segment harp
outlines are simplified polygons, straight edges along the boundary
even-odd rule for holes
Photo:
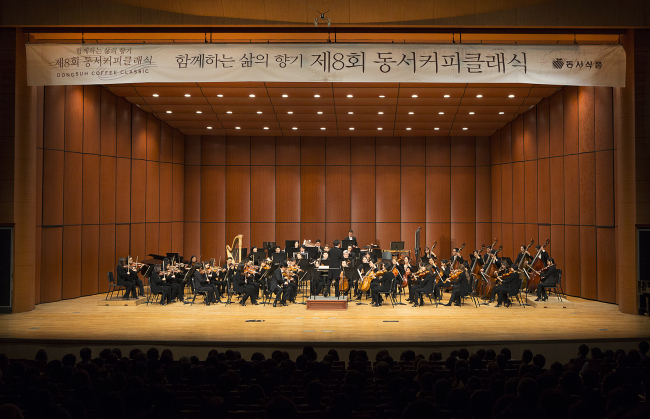
[[[232,246],[226,245],[226,253],[227,257],[232,257],[234,262],[237,263],[241,262],[242,246],[243,235],[237,235],[233,241]]]

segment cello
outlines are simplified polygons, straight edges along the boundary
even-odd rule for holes
[[[345,274],[345,269],[341,269],[341,271],[339,279],[340,284],[340,288],[343,293],[347,292],[349,289],[349,283],[348,279]],[[344,260],[343,263],[342,268],[348,267],[347,266],[347,264]]]
[[[485,249],[485,245],[483,243],[481,247],[482,248],[478,251],[478,255],[474,260],[469,271],[470,271],[470,276],[474,278],[474,281],[478,281],[480,277],[480,272],[481,264],[480,266],[479,261],[481,258],[481,254],[484,249]]]
[[[544,267],[544,263],[541,258],[541,254],[545,247],[550,244],[550,239],[547,239],[544,245],[540,247],[532,261],[529,265],[528,269],[534,272],[530,275],[527,288],[527,292],[531,293],[535,292],[539,283],[541,279],[540,272]]]
[[[504,248],[501,244],[493,255],[489,260],[487,267],[483,271],[483,276],[486,281],[483,288],[481,297],[489,297],[493,290],[496,285],[496,274],[498,270],[494,263],[495,259],[499,252]]]

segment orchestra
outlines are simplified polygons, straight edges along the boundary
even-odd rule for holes
[[[188,292],[193,302],[197,294],[203,294],[205,305],[221,303],[224,295],[228,296],[227,305],[234,295],[244,307],[249,300],[252,305],[258,305],[261,297],[264,304],[273,302],[273,307],[281,307],[298,303],[298,297],[349,298],[359,302],[364,297],[371,300],[373,308],[383,306],[383,296],[389,296],[392,302],[404,295],[407,302],[414,307],[423,307],[425,295],[437,305],[446,291],[450,293],[449,302],[441,306],[460,306],[465,297],[483,299],[485,306],[497,301],[496,307],[510,307],[511,300],[520,294],[537,293],[537,301],[547,301],[547,288],[556,288],[561,273],[546,250],[549,240],[530,251],[534,241],[520,247],[514,261],[502,255],[503,246],[497,246],[497,240],[468,254],[468,261],[463,256],[464,245],[450,249],[449,259],[439,260],[433,251],[437,243],[425,248],[421,255],[417,249],[413,260],[409,251],[376,250],[374,246],[359,247],[351,229],[343,241],[335,240],[332,247],[319,241],[288,242],[285,251],[274,243],[268,245],[269,254],[253,246],[249,256],[236,251],[235,242],[223,266],[214,259],[203,261],[194,254],[187,261],[177,255],[141,264],[130,256],[118,258],[117,284],[124,288],[123,299],[137,299],[141,297],[167,305],[177,301],[189,305]],[[144,279],[148,279],[149,295],[145,295]],[[383,259],[388,251],[391,259]]]

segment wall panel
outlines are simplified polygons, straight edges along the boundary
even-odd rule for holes
[[[349,166],[351,154],[350,151],[350,137],[329,137],[325,142],[326,151],[325,156],[325,164],[330,165],[344,165]]]
[[[351,219],[351,184],[350,166],[327,166],[325,177],[326,190],[325,197],[325,218],[327,222],[345,222],[349,223]]]
[[[332,245],[332,243],[326,243],[326,236],[325,223],[304,223],[300,223],[300,230],[299,237],[301,237],[305,240],[310,240],[315,243],[315,241],[320,239],[323,247],[325,244]],[[291,240],[295,239],[295,236],[285,236],[285,238],[281,240],[283,244],[285,240]],[[291,233],[294,233],[292,227]],[[289,233],[285,231],[285,233]]]
[[[147,227],[145,223],[132,223],[131,225],[129,241],[130,242],[129,253],[131,257],[135,260],[142,260],[146,257],[147,251],[146,253],[147,242],[146,237],[147,231]]]
[[[594,140],[595,144],[595,150],[608,150],[614,148],[613,125],[613,103],[612,98],[613,92],[612,88],[606,87],[595,87],[595,116],[594,120],[595,126]]]
[[[79,153],[65,152],[64,163],[64,167],[63,207],[64,211],[63,224],[68,225],[77,225],[82,223],[82,176],[83,172],[82,169],[83,155]]]
[[[476,196],[475,192],[476,178],[474,167],[451,167],[451,223],[466,222],[475,222],[476,216]]]
[[[564,150],[565,155],[577,154],[579,151],[579,116],[578,93],[578,86],[568,86],[563,89],[563,126],[564,130],[563,134]]]
[[[98,283],[98,292],[108,292],[108,272],[113,272],[114,278],[116,274],[117,259],[116,252],[116,227],[114,223],[99,226],[99,255],[97,279]]]
[[[549,157],[550,127],[550,98],[545,98],[540,101],[536,107],[536,123],[537,135],[536,139],[537,143],[537,158],[541,159]],[[527,114],[533,113],[529,111]]]
[[[399,202],[400,194],[400,166],[387,166],[376,172],[376,218],[377,222],[400,222],[400,206]]]
[[[350,171],[351,219],[352,222],[375,222],[376,217],[375,192],[375,166],[356,166],[352,165]],[[373,240],[374,238],[374,228],[373,230]]]
[[[180,222],[171,222],[172,230],[172,236],[171,251],[177,253],[181,254],[186,259],[184,252],[184,223]]]
[[[157,254],[164,255],[168,252],[172,252],[172,222],[159,222],[159,238]]]
[[[487,223],[491,222],[492,217],[491,194],[491,170],[490,166],[476,166],[476,178],[475,182],[476,186],[476,222],[483,222]]]
[[[275,223],[275,238],[269,241],[275,241],[278,243],[283,243],[287,240],[292,240],[298,237],[301,244],[302,244],[304,240],[310,240],[314,242],[318,239],[324,240],[324,235],[321,237],[309,237],[302,235],[301,230],[301,224],[296,222],[294,223],[282,222],[284,223]],[[258,247],[262,245],[262,243],[257,243]]]
[[[400,142],[394,138],[388,137],[378,137],[375,139],[376,151],[376,164],[379,166],[387,166],[400,165],[401,158],[400,147]]]
[[[98,224],[100,219],[100,155],[83,154],[83,187],[82,192],[83,196],[82,203],[82,220],[83,224]]]
[[[501,200],[502,198],[501,207],[501,218],[502,222],[512,222],[513,218],[513,189],[512,185],[513,171],[513,166],[511,163],[501,164]]]
[[[301,222],[321,222],[325,220],[325,210],[326,206],[325,199],[326,194],[325,185],[325,166],[302,166],[300,169],[300,218]]]
[[[512,210],[512,219],[513,223],[521,223],[525,222],[525,190],[526,186],[525,179],[525,166],[524,162],[517,162],[512,164],[512,203],[513,201]]]
[[[348,234],[348,232],[351,228],[351,224],[348,222],[329,222],[325,224],[325,238],[326,242],[333,246],[334,240],[342,241]]]
[[[183,254],[185,259],[189,260],[187,256],[196,255],[198,259],[201,254],[201,242],[202,234],[210,236],[210,239],[215,241],[219,238],[214,235],[215,234],[207,229],[212,228],[216,229],[217,225],[221,226],[221,230],[225,232],[225,227],[224,223],[207,223],[193,222],[185,222],[183,225]],[[224,234],[220,243],[225,244],[225,234]],[[216,243],[211,247],[216,249]]]
[[[564,157],[555,157],[550,159],[550,163],[549,167],[550,171],[550,193],[551,215],[551,223],[556,224],[564,224],[565,208],[564,209],[565,198],[564,181],[565,183],[564,172]]]
[[[502,222],[502,165],[492,165],[491,168],[491,183],[492,205],[492,222]]]
[[[476,246],[476,227],[475,223],[465,223],[451,222],[451,245],[449,251],[451,255],[451,248],[456,247],[461,248],[465,242],[465,249],[460,254],[466,255],[474,250]]]
[[[131,103],[124,98],[118,96],[116,107],[116,156],[130,158],[131,156],[131,137],[132,133],[131,128],[131,120],[132,116]]]
[[[563,280],[566,285],[565,292],[570,295],[579,296],[581,295],[581,262],[580,258],[581,254],[580,245],[581,245],[580,228],[579,226],[565,225],[565,259],[563,265],[559,265],[561,270],[563,268]]]
[[[160,161],[160,135],[161,131],[160,126],[160,121],[154,115],[147,113],[146,120],[146,159],[153,161]]]
[[[476,137],[476,165],[479,166],[489,166],[491,161],[491,137]]]
[[[491,223],[482,223],[476,222],[476,232],[475,249],[468,249],[467,255],[471,252],[476,249],[480,249],[482,245],[488,246],[493,243],[494,238],[492,235],[492,228]]]
[[[276,235],[276,224],[273,222],[252,222],[250,227],[251,233],[250,246],[247,251],[250,252],[252,246],[257,246],[261,249],[263,242],[270,242],[275,241]],[[298,238],[298,235],[295,237]],[[299,242],[302,244],[302,241]]]
[[[160,188],[159,195],[160,196],[159,203],[159,222],[172,222],[172,203],[175,198],[175,194],[173,192],[173,184],[172,163],[163,163],[161,162],[159,166],[159,174],[160,172],[159,181]]]
[[[615,232],[615,228],[597,228],[597,248],[596,263],[598,291],[598,300],[612,303],[616,303],[616,259]]]
[[[401,166],[424,166],[426,163],[426,137],[403,137],[401,140],[400,154],[401,158]],[[474,139],[472,136],[472,142]]]
[[[524,160],[524,117],[521,113],[512,122],[512,162],[519,162]]]
[[[549,106],[549,157],[560,156],[564,155],[564,101],[563,97],[564,89],[560,90],[550,97]]]
[[[538,163],[537,178],[537,188],[531,188],[533,193],[537,193],[538,205],[538,223],[551,223],[551,207],[552,203],[551,196],[551,182],[550,159],[540,159],[536,162]],[[530,187],[530,183],[526,185]]]
[[[160,126],[160,161],[167,163],[172,163],[173,159],[173,128],[163,122]]]
[[[454,137],[451,143],[451,166],[475,166],[476,162],[476,142],[475,137]]]
[[[524,219],[526,223],[534,223],[538,222],[538,194],[541,189],[548,191],[548,181],[543,184],[538,183],[538,160],[532,160],[525,163],[522,189],[516,189],[517,193],[522,194],[525,200],[524,209]],[[546,194],[546,199],[548,199],[548,194]]]
[[[507,123],[500,131],[500,148],[501,164],[512,163],[512,123]]]
[[[593,299],[598,299],[597,257],[597,239],[595,226],[580,226],[580,272],[581,276],[580,285],[580,296],[584,298]]]
[[[451,223],[426,223],[426,240],[421,244],[423,249],[426,246],[432,248],[435,242],[438,242],[433,252],[437,255],[439,260],[450,258],[451,250]]]
[[[81,294],[81,279],[82,271],[78,261],[82,260],[82,236],[81,231],[82,229],[80,225],[63,226],[63,238],[62,267],[61,276],[62,282],[61,299],[78,298]]]
[[[81,251],[81,295],[91,295],[99,292],[99,280],[103,278],[98,275],[99,269],[100,247],[100,225],[85,225],[81,227],[81,242],[82,246]]]
[[[101,131],[100,117],[101,113],[101,87],[97,85],[87,85],[83,87],[83,142],[82,149],[84,153],[100,154],[101,150],[101,141],[100,137]]]
[[[226,222],[250,222],[250,197],[251,193],[250,186],[250,166],[226,166]],[[217,195],[217,199],[221,199],[222,196]]]
[[[63,227],[54,227],[52,228],[42,228],[41,233],[41,261],[40,302],[43,303],[61,300],[62,296],[62,283]]]
[[[356,237],[359,244],[374,244],[377,242],[376,237],[376,231],[375,226],[377,225],[373,222],[351,222],[351,228],[354,232],[354,236]],[[424,235],[421,239],[424,240]]]
[[[172,207],[172,217],[173,221],[182,221],[184,217],[184,202],[187,198],[185,196],[185,170],[182,164],[172,163],[172,189],[173,199],[171,201]],[[190,191],[194,194],[193,198],[198,199],[198,185],[193,185],[194,186]]]
[[[426,166],[451,166],[451,142],[450,137],[426,137]]]
[[[426,178],[424,166],[401,166],[401,172],[400,203],[401,223],[408,222],[423,223],[426,217],[425,214],[426,205],[425,200],[426,191],[422,191],[422,181]]]
[[[523,136],[524,158],[527,161],[532,160],[536,160],[538,155],[537,128],[537,113],[534,109],[523,114],[524,120]]]
[[[233,138],[227,139],[226,144],[226,165],[250,165],[250,158],[251,154],[250,147],[250,137],[237,137]]]
[[[147,186],[146,180],[147,172],[147,162],[144,160],[132,160],[131,165],[132,181],[130,185],[131,189],[130,193],[131,199],[131,223],[138,223],[145,222],[146,206],[147,196],[146,198]]]
[[[565,204],[564,213],[565,218],[564,221],[565,224],[578,225],[580,224],[580,180],[579,155],[568,155],[564,157],[564,200]]]
[[[275,158],[276,148],[275,137],[251,137],[251,163],[253,166],[262,165],[275,165]]]
[[[425,197],[426,199],[426,222],[449,222],[451,219],[451,170],[448,165],[447,167],[426,167],[426,174]]]
[[[301,192],[300,188],[301,180],[300,166],[276,166],[275,210],[276,218],[276,222],[299,222],[301,213]]]
[[[251,204],[251,222],[275,222],[276,216],[275,208],[276,206],[275,200],[276,192],[276,179],[275,166],[251,166],[250,196]]]
[[[172,163],[177,164],[183,164],[185,160],[185,146],[186,138],[178,129],[174,129],[172,134],[173,138],[173,148]]]
[[[100,161],[99,209],[100,213],[100,223],[104,224],[115,223],[116,215],[116,204],[117,200],[116,191],[116,158],[111,156],[101,156]]]
[[[196,235],[200,234],[200,250],[197,248],[186,248],[185,258],[189,260],[188,256],[196,255],[198,260],[202,261],[214,258],[220,260],[225,261],[225,244],[232,245],[232,241],[236,235],[232,237],[227,238],[226,234],[225,223],[200,223],[200,231],[198,231],[199,223],[191,223],[191,230],[190,234],[193,242],[197,239]],[[185,236],[189,231],[185,230]]]
[[[595,153],[583,153],[579,155],[579,173],[580,222],[581,225],[594,225],[596,220],[596,192]]]
[[[184,212],[185,212],[185,221],[222,222],[226,221],[225,202],[228,198],[226,195],[226,188],[225,184],[226,180],[225,169],[223,166],[203,166],[201,167],[185,166],[185,196],[186,196]],[[200,195],[196,192],[200,191]]]
[[[307,165],[325,165],[324,155],[325,157],[325,143],[326,139],[323,137],[300,137],[300,164],[304,166]]]
[[[404,241],[404,250],[411,250],[411,254],[414,259],[415,255],[415,234],[419,226],[421,228],[420,237],[420,241],[421,253],[422,255],[425,243],[426,235],[426,223],[422,222],[416,223],[409,223],[401,222],[401,241]]]
[[[614,162],[613,151],[604,151],[596,152],[596,182],[595,186],[596,194],[596,224],[600,226],[613,226],[615,222],[614,213]]]
[[[82,152],[83,144],[84,101],[83,86],[65,86],[66,93],[65,100],[64,129],[65,129],[65,139],[64,146],[66,151]]]
[[[580,86],[578,89],[578,103],[579,119],[578,123],[579,145],[579,152],[581,153],[594,151],[595,143],[595,91],[593,86]]]
[[[376,228],[377,244],[383,249],[390,249],[390,241],[401,241],[397,239],[401,236],[401,230],[400,223],[379,222],[376,224]]]
[[[141,260],[148,257],[147,255],[151,254],[155,254],[159,251],[160,243],[160,227],[158,222],[146,222],[145,225],[145,245],[144,252],[139,254]]]
[[[116,198],[115,203],[115,219],[116,223],[126,223],[130,222],[130,216],[131,194],[130,188],[131,182],[131,160],[126,158],[116,158],[116,190],[115,194]]]
[[[301,165],[301,154],[300,139],[295,137],[276,137],[275,162],[276,165]]]
[[[131,121],[131,155],[133,159],[147,159],[147,154],[146,150],[147,146],[147,113],[136,106],[132,106]]]
[[[351,152],[350,160],[352,166],[375,166],[376,161],[375,138],[373,137],[352,137],[350,140],[350,154]]]
[[[203,136],[199,137],[187,137],[185,143],[185,165],[200,165],[204,166],[213,165],[222,165],[226,164],[226,137],[220,136]],[[233,158],[236,158],[233,151]]]
[[[49,149],[64,150],[64,138],[65,92],[66,86],[44,86],[44,93],[43,132],[43,147]]]
[[[130,236],[131,228],[130,224],[115,224],[115,262],[114,270],[117,265],[117,260],[121,257],[125,257],[130,254]]]

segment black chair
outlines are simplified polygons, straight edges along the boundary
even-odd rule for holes
[[[396,303],[396,295],[397,289],[396,291],[397,283],[397,278],[394,277],[391,281],[390,288],[386,291],[381,291],[376,293],[380,296],[385,295],[386,297],[390,299],[393,309]]]
[[[202,295],[206,298],[207,298],[207,292],[205,291],[199,291],[200,284],[198,284],[196,278],[192,275],[191,279],[193,286],[193,296],[190,304],[193,305],[196,299],[197,295],[201,294]]]
[[[117,297],[121,297],[119,293],[121,290],[123,295],[126,288],[122,285],[118,285],[115,280],[114,277],[113,272],[108,272],[109,291],[108,291],[105,299],[106,301],[109,297],[109,293],[112,299],[112,296],[113,292],[117,292]]]
[[[562,297],[566,298],[562,288],[561,283],[562,272],[563,271],[559,270],[557,283],[552,287],[546,287],[547,296],[550,291],[553,291],[556,295],[559,301],[561,302],[563,301]]]
[[[471,289],[470,293],[466,296],[461,298],[463,298],[470,297],[474,304],[477,309],[480,305],[480,297],[477,292],[477,286],[479,281],[474,276],[470,274],[471,281],[470,285]]]

